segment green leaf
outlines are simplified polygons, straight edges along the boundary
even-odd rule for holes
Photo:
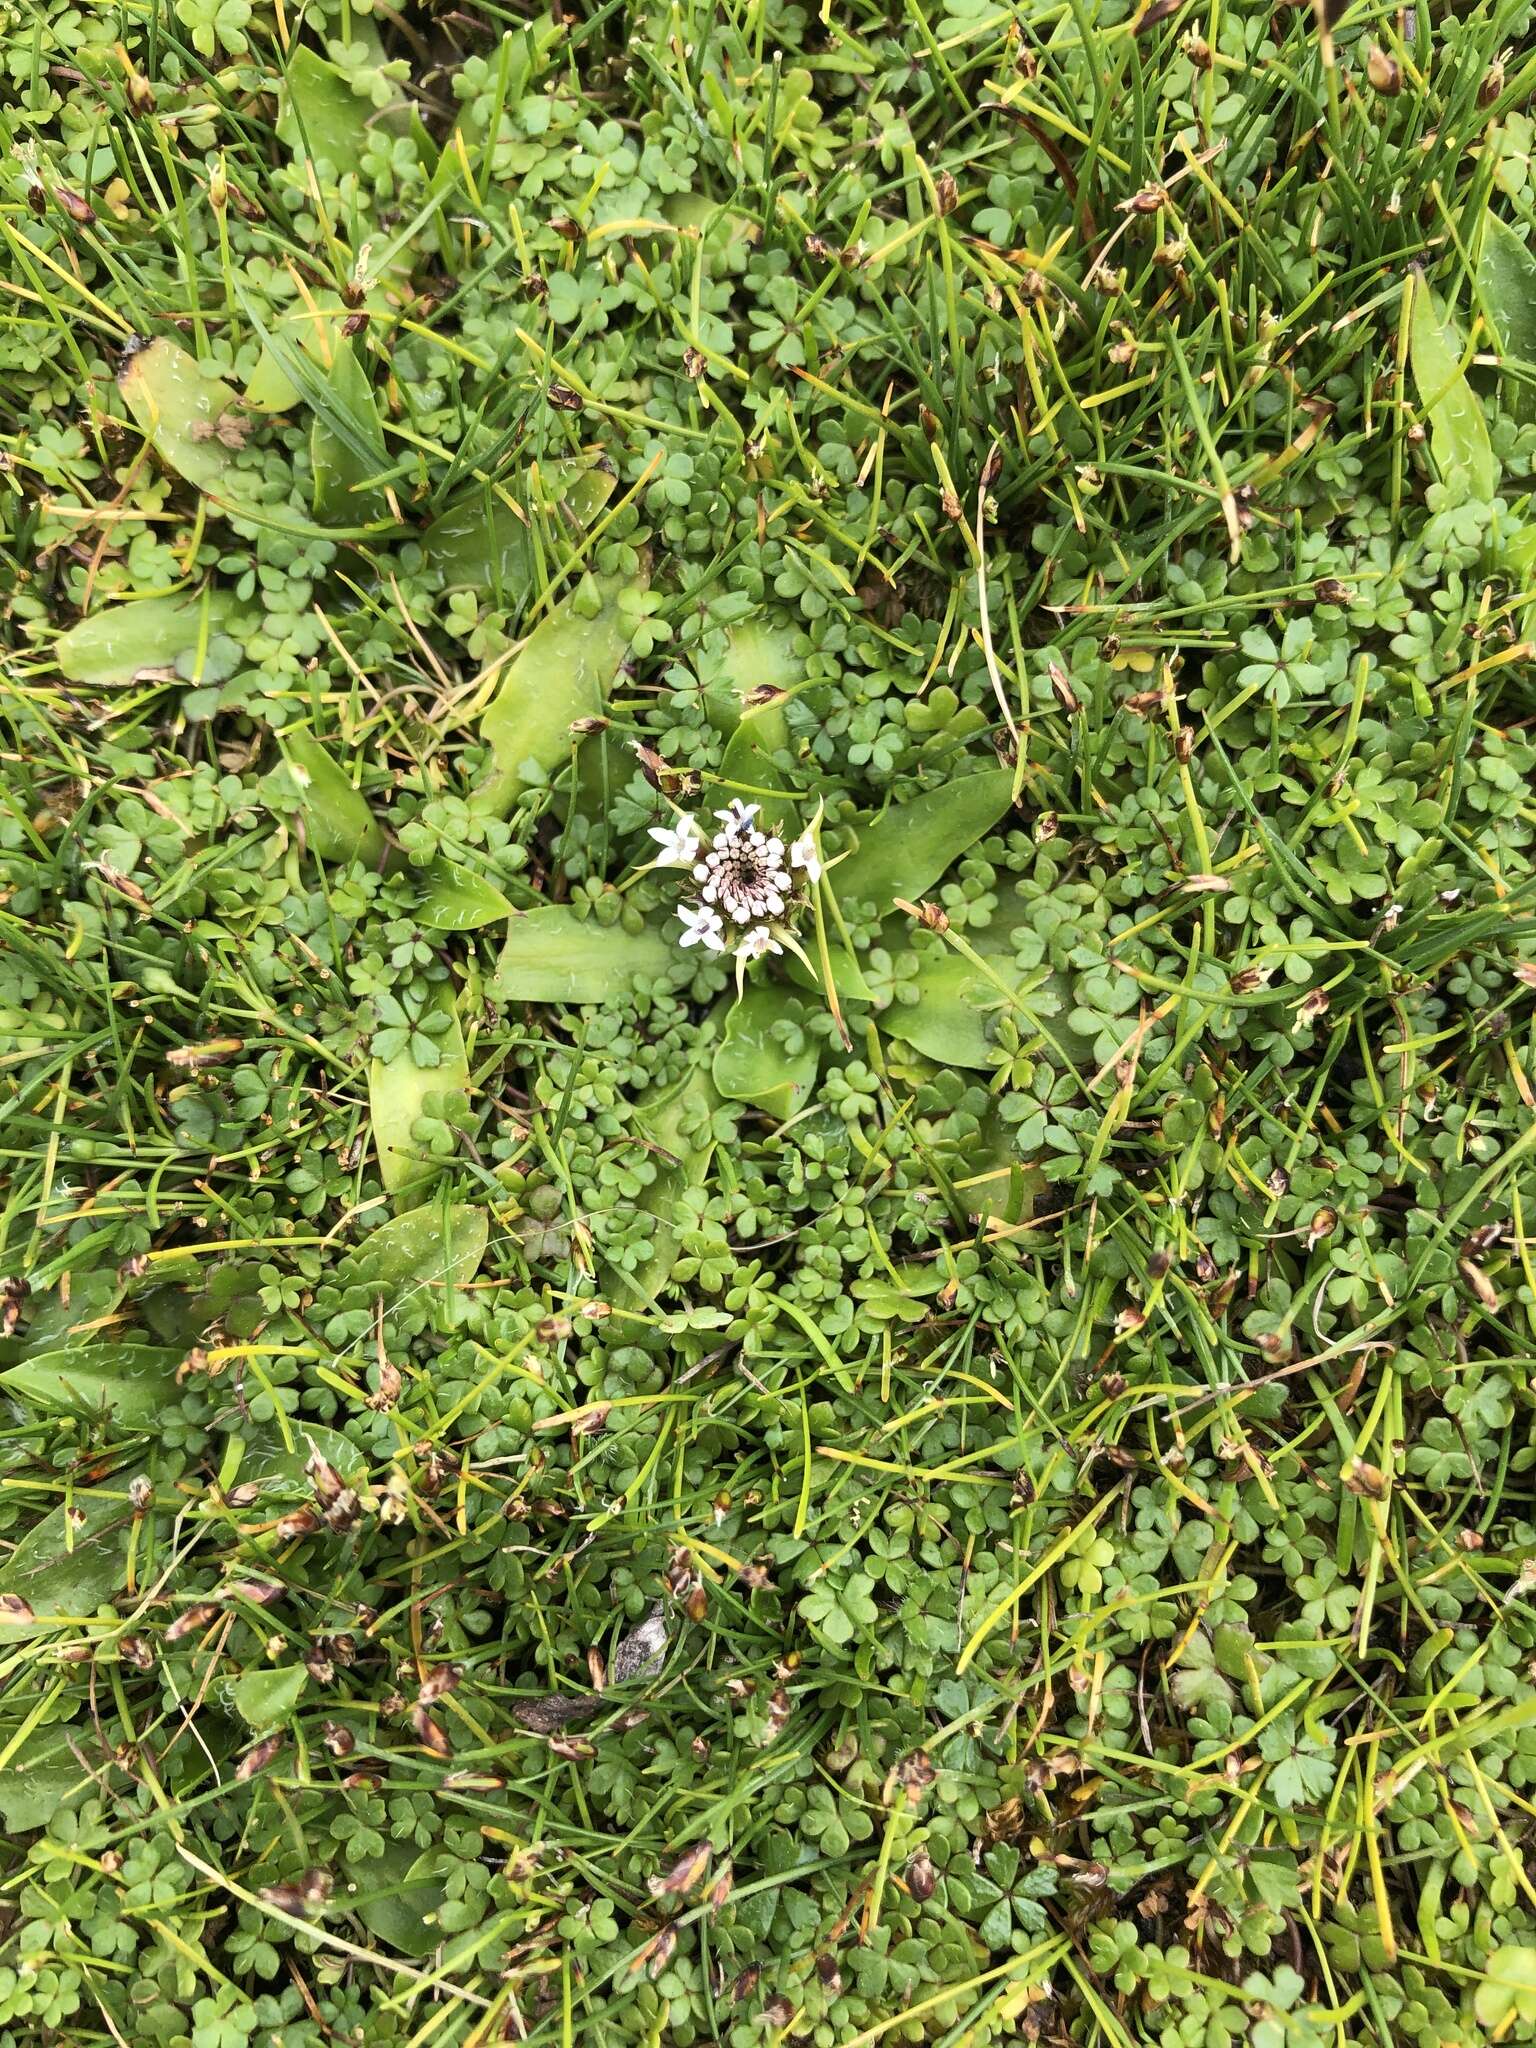
[[[607,689],[629,646],[632,629],[618,601],[626,586],[614,578],[597,586],[599,606],[590,617],[568,598],[534,630],[506,671],[497,695],[482,717],[481,734],[494,753],[495,773],[472,798],[474,808],[504,816],[528,781],[526,770],[550,774],[569,760],[574,742],[571,727],[578,719],[600,716],[605,709]]]
[[[873,902],[883,913],[897,897],[914,902],[979,838],[992,829],[1012,805],[1012,773],[1000,768],[966,775],[889,809],[862,832],[854,851],[830,869],[830,879],[840,900]]]
[[[558,461],[533,468],[505,493],[488,484],[475,486],[451,502],[425,532],[422,543],[427,567],[448,588],[468,586],[496,601],[520,599],[535,577],[536,561],[529,520],[540,516],[552,527],[555,540],[579,537],[609,501],[617,481],[608,468],[570,461]]]
[[[1013,1924],[1012,1902],[1005,1897],[998,1900],[984,1916],[978,1927],[978,1938],[992,1952],[1000,1952],[1009,1947]]]
[[[30,1357],[63,1347],[72,1338],[80,1345],[89,1343],[94,1333],[85,1327],[115,1310],[127,1290],[127,1279],[110,1267],[75,1269],[70,1272],[67,1303],[61,1289],[31,1299],[24,1335],[15,1342],[14,1358]]]
[[[515,915],[515,907],[501,891],[483,877],[442,857],[438,859],[424,872],[424,893],[414,913],[417,922],[427,929],[454,932],[473,930]]]
[[[621,925],[603,926],[565,906],[550,906],[514,917],[488,989],[494,1000],[580,1004],[604,1002],[629,991],[638,981],[659,979],[675,972],[682,957],[663,929],[652,925],[632,934]]]
[[[75,1491],[68,1504],[55,1507],[25,1535],[7,1561],[3,1573],[4,1591],[19,1596],[31,1608],[35,1623],[5,1624],[2,1640],[10,1642],[69,1619],[91,1617],[123,1582],[126,1536],[132,1513],[123,1490],[112,1494]]]
[[[163,336],[130,356],[118,372],[118,387],[131,415],[166,464],[198,488],[213,495],[228,495],[233,485],[233,452],[218,436],[220,422],[241,422],[238,395],[222,380],[204,374],[193,357]]]
[[[1523,237],[1498,215],[1485,216],[1477,273],[1478,289],[1501,356],[1528,365],[1536,376],[1536,257]],[[1513,418],[1522,423],[1536,416],[1536,383],[1527,378],[1507,377],[1502,386],[1503,403]]]
[[[1335,1763],[1331,1754],[1299,1746],[1274,1765],[1266,1782],[1266,1789],[1271,1799],[1283,1810],[1325,1799],[1332,1788],[1335,1776]]]
[[[290,350],[298,348],[321,375],[328,369],[341,326],[351,311],[335,290],[313,288],[307,300],[279,316],[269,317],[267,332],[257,363],[246,383],[244,399],[247,410],[276,413],[296,410],[304,401],[304,388],[290,372]],[[367,292],[362,305],[372,313],[386,310],[385,294],[376,287]]]
[[[712,1076],[716,1090],[728,1099],[750,1103],[782,1121],[802,1107],[815,1083],[819,1057],[815,1042],[803,1034],[801,1049],[793,1054],[786,1051],[782,1038],[774,1035],[771,1027],[788,1016],[799,1017],[800,1005],[772,984],[749,987],[727,1017],[724,1037],[713,1059]]]
[[[394,1195],[429,1180],[441,1170],[440,1163],[424,1153],[411,1131],[415,1121],[426,1113],[428,1096],[468,1094],[470,1080],[466,1050],[451,990],[445,982],[436,988],[432,1006],[448,1027],[436,1040],[440,1063],[431,1067],[417,1066],[407,1045],[388,1059],[373,1058],[370,1063],[370,1114],[385,1187]]]
[[[747,700],[753,693],[766,689],[785,692],[803,676],[803,664],[794,653],[794,635],[787,629],[754,617],[729,627],[725,652],[712,668],[705,686],[705,704],[712,723],[721,733],[732,734],[747,711]],[[776,704],[779,720],[782,726],[782,709]]]
[[[70,1346],[41,1353],[0,1372],[0,1381],[13,1398],[44,1414],[65,1414],[92,1421],[104,1419],[126,1430],[154,1422],[176,1400],[175,1371],[179,1361],[178,1353],[155,1347],[122,1343]]]
[[[372,109],[369,102],[352,91],[344,75],[306,44],[296,44],[288,59],[276,133],[302,163],[310,158],[327,161],[339,175],[358,171],[368,138]]]
[[[219,1464],[219,1483],[225,1491],[237,1483],[258,1486],[263,1503],[312,1495],[312,1484],[304,1467],[313,1452],[318,1451],[349,1485],[367,1470],[367,1459],[348,1438],[325,1426],[306,1421],[290,1425],[291,1443],[285,1440],[276,1422],[254,1433],[255,1425],[225,1440]]]
[[[128,683],[143,675],[172,670],[188,683],[218,682],[226,678],[239,658],[239,646],[221,630],[231,617],[234,602],[225,594],[208,590],[190,597],[145,599],[106,607],[60,636],[53,648],[61,672],[72,681],[98,688]]]
[[[942,1065],[986,1069],[996,1064],[995,1019],[1007,1006],[997,986],[969,960],[951,951],[925,960],[915,977],[916,1003],[893,1003],[880,1016],[880,1028]],[[998,970],[1004,980],[1009,979],[1005,965]]]
[[[1498,470],[1483,409],[1463,370],[1464,342],[1454,322],[1444,312],[1420,274],[1412,274],[1412,300],[1409,337],[1409,360],[1419,400],[1430,424],[1430,445],[1436,468],[1446,481],[1464,477],[1472,496],[1488,501],[1497,493]]]
[[[469,1203],[445,1207],[431,1202],[396,1216],[369,1235],[346,1263],[340,1275],[344,1283],[397,1290],[434,1290],[465,1286],[472,1280],[484,1257],[489,1237],[489,1217],[483,1208]]]
[[[299,1703],[308,1683],[308,1671],[301,1664],[268,1668],[259,1667],[246,1672],[231,1685],[231,1695],[235,1708],[253,1731],[260,1732],[285,1723]]]
[[[382,1856],[349,1866],[349,1873],[357,1892],[349,1893],[348,1904],[377,1942],[406,1956],[420,1959],[432,1954],[443,1937],[434,1917],[446,1899],[443,1885],[434,1876],[420,1871],[421,1859],[407,1843],[389,1842]]]
[[[779,829],[787,825],[793,808],[789,797],[775,794],[785,788],[783,776],[772,757],[788,744],[788,727],[782,700],[776,699],[743,711],[723,753],[719,783],[727,793],[758,804],[763,822]]]
[[[317,413],[311,433],[314,513],[320,521],[345,526],[361,525],[386,516],[388,508],[381,488],[365,488],[368,479],[381,474],[389,462],[372,385],[349,339],[338,341],[325,381],[324,416]]]
[[[1478,2022],[1502,2038],[1515,2021],[1527,2026],[1536,2021],[1536,1947],[1524,1944],[1506,1944],[1492,1951],[1484,1966],[1484,1976],[1475,1993],[1474,2006]]]
[[[833,983],[840,997],[861,1001],[871,1001],[873,993],[863,974],[857,958],[836,945],[828,945],[828,963]],[[790,953],[785,955],[783,965],[787,976],[801,988],[821,989],[822,963],[814,942],[814,932],[807,932],[804,940],[812,969]]]
[[[716,1142],[706,1123],[706,1133],[697,1144],[689,1138],[718,1106],[719,1098],[709,1074],[695,1071],[659,1095],[636,1106],[636,1125],[664,1157],[655,1178],[638,1196],[639,1207],[658,1220],[650,1259],[637,1271],[609,1270],[608,1287],[641,1304],[650,1304],[666,1284],[680,1251],[680,1239],[670,1220],[678,1197],[686,1188],[702,1186]],[[709,1034],[720,1010],[719,1005],[705,1024]],[[699,1049],[702,1056],[707,1040],[701,1035]]]
[[[366,865],[376,864],[383,850],[383,833],[368,804],[327,750],[308,733],[294,732],[281,734],[287,783],[296,798],[310,849],[326,861],[362,860]]]
[[[0,1771],[0,1821],[12,1835],[43,1828],[60,1811],[93,1787],[94,1781],[70,1751],[70,1729],[49,1726],[31,1735]],[[0,1645],[16,1637],[11,1629],[0,1629]]]

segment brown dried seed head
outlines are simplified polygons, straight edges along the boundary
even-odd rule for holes
[[[1468,1257],[1458,1261],[1461,1274],[1483,1307],[1492,1310],[1499,1308],[1501,1298],[1495,1286],[1483,1269]]]
[[[247,1580],[231,1583],[222,1589],[224,1599],[241,1599],[260,1606],[272,1605],[284,1595],[286,1588],[279,1582]]]
[[[254,1746],[240,1761],[235,1774],[236,1782],[245,1782],[270,1766],[284,1745],[284,1738],[280,1732],[265,1738]]]
[[[1341,1471],[1341,1481],[1345,1488],[1358,1496],[1377,1501],[1384,1499],[1387,1489],[1386,1477],[1379,1468],[1363,1460],[1351,1457]]]
[[[414,1732],[422,1745],[438,1757],[446,1759],[452,1755],[451,1745],[444,1731],[423,1706],[419,1705],[412,1709],[411,1719]]]
[[[1047,674],[1053,690],[1062,709],[1069,715],[1076,715],[1081,709],[1080,702],[1066,673],[1056,662],[1052,661],[1047,663]]]
[[[166,1642],[177,1641],[203,1627],[219,1613],[218,1607],[212,1603],[198,1602],[187,1608],[170,1623],[165,1632]]]
[[[652,1897],[679,1896],[691,1890],[705,1872],[712,1858],[712,1845],[706,1839],[693,1845],[682,1854],[667,1871],[652,1875],[647,1882]]]
[[[1400,67],[1389,54],[1373,43],[1369,48],[1366,61],[1366,71],[1369,82],[1376,92],[1388,97],[1397,97],[1402,89],[1403,81]]]
[[[460,1665],[449,1663],[432,1668],[422,1680],[417,1696],[419,1705],[431,1705],[455,1689],[463,1678],[463,1669]]]

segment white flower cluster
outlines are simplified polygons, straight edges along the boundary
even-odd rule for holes
[[[715,953],[732,951],[740,964],[783,950],[779,940],[788,936],[778,922],[796,909],[795,892],[802,882],[814,885],[822,871],[811,830],[789,844],[755,824],[760,806],[735,800],[714,815],[720,826],[707,844],[691,814],[681,813],[670,827],[650,827],[650,835],[660,846],[655,865],[689,869],[699,888],[699,901],[679,905],[683,948],[698,944]]]

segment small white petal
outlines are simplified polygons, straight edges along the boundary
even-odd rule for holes
[[[736,958],[740,961],[749,962],[769,954],[778,954],[783,950],[774,939],[766,926],[758,926],[744,937],[736,949]]]
[[[658,844],[660,851],[657,857],[658,864],[668,866],[691,867],[697,859],[702,845],[694,819],[688,814],[681,813],[671,826],[648,828],[648,833]]]
[[[789,850],[790,864],[803,870],[808,880],[813,884],[819,880],[822,873],[822,866],[816,851],[813,836],[810,832],[806,832],[792,844]]]

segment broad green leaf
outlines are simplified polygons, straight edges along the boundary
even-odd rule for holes
[[[776,699],[742,712],[722,757],[720,783],[722,795],[758,804],[762,822],[791,836],[798,823],[790,796],[776,794],[785,788],[784,777],[772,756],[788,744],[788,729],[782,700]]]
[[[349,1878],[356,1891],[349,1891],[347,1904],[378,1943],[409,1957],[420,1959],[431,1955],[444,1936],[434,1917],[446,1898],[444,1887],[435,1876],[418,1873],[420,1859],[412,1844],[390,1841],[381,1856],[349,1865]]]
[[[727,1017],[724,1036],[712,1063],[712,1078],[719,1093],[726,1098],[750,1103],[782,1121],[802,1107],[815,1083],[819,1059],[815,1041],[804,1035],[800,1051],[790,1055],[772,1029],[775,1023],[800,1013],[800,1006],[778,986],[758,985],[748,988]]]
[[[414,911],[416,922],[427,929],[452,932],[473,930],[515,915],[515,907],[495,885],[466,868],[441,857],[433,862],[423,875],[424,893]]]
[[[792,632],[761,619],[749,619],[730,627],[724,652],[712,666],[705,681],[705,704],[712,723],[724,734],[733,732],[747,708],[747,700],[756,692],[767,689],[785,692],[803,676],[803,664],[794,654]],[[782,736],[774,744],[784,744]]]
[[[340,340],[325,379],[324,417],[317,414],[310,434],[315,518],[341,526],[362,525],[387,515],[388,508],[380,487],[365,488],[367,481],[387,468],[388,458],[372,386],[350,340]]]
[[[303,391],[286,367],[289,347],[297,347],[322,374],[330,365],[341,328],[350,311],[335,290],[315,289],[308,300],[271,319],[257,363],[246,383],[244,396],[246,409],[263,412],[286,412],[296,410],[303,402]],[[372,291],[365,302],[373,312],[381,309],[384,295]]]
[[[1523,237],[1499,216],[1490,214],[1485,217],[1477,272],[1479,292],[1501,356],[1528,366],[1536,379],[1536,257]],[[1504,405],[1514,419],[1523,422],[1536,416],[1536,381],[1512,376],[1503,379],[1501,393]]]
[[[369,101],[353,92],[344,75],[306,44],[295,44],[287,62],[277,134],[301,162],[310,159],[327,161],[338,175],[359,171],[374,111]]]
[[[92,1341],[92,1333],[87,1327],[112,1314],[127,1292],[127,1281],[114,1267],[106,1266],[70,1271],[67,1304],[59,1290],[31,1297],[27,1304],[28,1314],[14,1354],[17,1359],[65,1347],[71,1340],[78,1346]]]
[[[828,962],[832,981],[840,997],[861,1001],[872,1001],[872,993],[857,959],[839,946],[828,944]],[[807,919],[799,936],[814,967],[814,972],[792,955],[784,955],[784,968],[790,979],[800,986],[808,989],[821,987],[823,970],[810,923]]]
[[[1472,495],[1486,501],[1497,493],[1498,471],[1482,406],[1463,369],[1464,340],[1419,273],[1411,277],[1412,300],[1409,336],[1409,360],[1419,400],[1430,425],[1430,447],[1436,467],[1445,480],[1464,478]]]
[[[425,532],[422,542],[427,568],[449,588],[467,586],[492,598],[521,599],[537,572],[530,520],[542,515],[558,547],[567,532],[573,539],[592,523],[614,492],[617,477],[607,468],[570,461],[539,465],[504,491],[487,484],[475,484],[450,503]]]
[[[129,1431],[155,1422],[176,1399],[175,1372],[180,1360],[178,1353],[151,1345],[112,1343],[70,1345],[37,1354],[0,1372],[0,1382],[11,1396],[41,1414],[65,1414],[88,1420],[103,1420]]]
[[[1526,2028],[1536,2021],[1536,1946],[1525,1944],[1505,1944],[1491,1951],[1483,1966],[1483,1980],[1478,1986],[1473,2000],[1478,2023],[1494,2032],[1495,2038],[1503,2039],[1517,2022]]]
[[[256,1666],[242,1674],[229,1688],[234,1708],[254,1731],[261,1732],[287,1722],[307,1688],[309,1674],[302,1664],[271,1667]]]
[[[59,637],[53,649],[61,672],[72,681],[98,688],[130,682],[147,673],[172,671],[191,684],[224,681],[239,660],[239,645],[221,630],[233,614],[233,601],[224,593],[207,591],[190,597],[143,599],[102,609]]]
[[[335,1430],[307,1421],[289,1423],[290,1444],[275,1421],[258,1429],[250,1424],[224,1440],[218,1467],[219,1484],[226,1493],[235,1484],[258,1486],[263,1503],[312,1495],[312,1482],[304,1467],[313,1452],[317,1452],[351,1485],[367,1471],[367,1460],[355,1444]]]
[[[5,1625],[0,1641],[11,1642],[61,1621],[90,1617],[123,1584],[127,1535],[133,1514],[124,1488],[113,1493],[74,1491],[68,1504],[55,1507],[26,1534],[0,1570],[0,1589],[27,1602],[36,1622]]]
[[[578,1004],[600,1003],[627,992],[638,981],[666,977],[684,958],[662,927],[648,926],[633,934],[620,925],[604,926],[566,906],[550,906],[514,917],[488,990],[495,1000]]]
[[[287,781],[297,799],[309,848],[325,861],[359,860],[370,866],[377,862],[383,849],[383,833],[368,804],[328,751],[308,733],[293,732],[280,735]]]
[[[437,987],[434,1000],[437,1011],[448,1019],[447,1030],[435,1039],[441,1058],[436,1066],[417,1066],[408,1047],[388,1060],[370,1060],[370,1108],[372,1125],[385,1187],[394,1195],[431,1179],[441,1170],[441,1163],[426,1153],[411,1132],[417,1119],[428,1113],[429,1096],[468,1094],[470,1079],[464,1042],[450,987],[445,983]]]
[[[430,1203],[400,1214],[370,1234],[345,1263],[339,1276],[346,1286],[362,1285],[397,1291],[432,1290],[465,1286],[475,1275],[485,1255],[489,1237],[489,1217],[483,1207],[463,1203],[446,1208]]]
[[[204,374],[193,356],[163,336],[130,356],[118,372],[118,386],[129,411],[165,463],[198,488],[213,495],[228,495],[233,481],[233,452],[219,437],[220,428],[240,430],[242,419],[238,396],[224,381]]]
[[[915,902],[974,842],[993,828],[1007,813],[1012,803],[1012,771],[997,768],[968,774],[889,809],[862,831],[854,851],[829,871],[832,885],[840,900],[873,902],[884,912],[896,897]]]
[[[656,1176],[638,1198],[639,1206],[657,1220],[651,1257],[637,1272],[610,1268],[604,1284],[627,1300],[649,1305],[665,1286],[682,1247],[672,1220],[678,1196],[687,1188],[703,1185],[716,1141],[707,1123],[720,1101],[708,1072],[694,1071],[658,1097],[636,1106],[637,1125],[662,1156]],[[701,1058],[723,1007],[719,1005],[707,1021],[699,1046]],[[695,1141],[693,1134],[703,1128],[704,1134]]]
[[[89,1770],[77,1761],[70,1748],[71,1729],[52,1725],[34,1731],[0,1771],[0,1821],[12,1836],[41,1828],[78,1797],[96,1786]],[[0,1625],[0,1650],[15,1633]]]
[[[879,1017],[881,1029],[909,1044],[941,1065],[988,1069],[996,1063],[995,1020],[1009,1007],[998,985],[962,955],[948,952],[924,960],[914,980],[918,999],[913,1003],[894,1002]],[[1005,982],[1012,981],[1006,962],[995,962],[994,969]]]
[[[865,1304],[866,1311],[880,1321],[919,1322],[932,1312],[928,1301],[946,1284],[949,1274],[945,1266],[937,1262],[904,1261],[896,1269],[896,1277],[882,1270],[854,1282],[849,1290],[854,1298]]]
[[[609,685],[629,646],[632,629],[618,602],[626,585],[612,579],[596,586],[599,607],[590,615],[569,597],[535,629],[506,670],[496,696],[481,719],[481,735],[493,750],[495,773],[472,797],[472,807],[504,816],[530,779],[554,772],[569,759],[574,742],[571,728],[577,720],[603,714]]]
[[[965,1148],[963,1170],[953,1177],[954,1192],[970,1214],[992,1223],[1014,1226],[1031,1218],[1036,1200],[1047,1188],[1047,1175],[1034,1161],[1021,1155],[1012,1130],[992,1111],[987,1114],[979,1134]]]

